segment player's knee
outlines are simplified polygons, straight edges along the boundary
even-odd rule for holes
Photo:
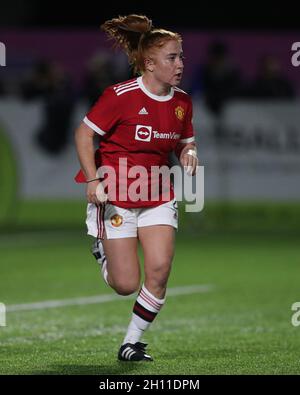
[[[122,296],[128,296],[136,292],[138,288],[136,288],[125,286],[117,286],[119,287],[115,287],[115,289],[116,293]]]
[[[158,279],[163,279],[167,277],[168,277],[169,274],[171,269],[172,261],[171,259],[167,258],[165,260],[161,260],[156,263],[158,264],[154,264],[151,270],[152,276]]]
[[[114,288],[115,290],[119,295],[126,296],[130,295],[138,291],[140,285],[139,281],[132,281],[132,280],[125,283],[123,281],[117,282],[114,283]]]
[[[151,270],[147,272],[147,280],[156,287],[163,288],[165,287],[168,281],[169,276],[171,268],[171,264],[169,260],[164,262],[158,262],[158,264],[153,266]]]

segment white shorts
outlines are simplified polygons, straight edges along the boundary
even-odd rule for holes
[[[149,208],[125,209],[108,203],[103,206],[99,207],[92,203],[88,203],[86,223],[88,231],[87,234],[98,238],[103,238],[104,230],[105,229],[107,239],[111,239],[133,237],[137,237],[137,229],[140,227],[155,225],[169,225],[177,229],[178,225],[178,209],[176,200],[174,199],[171,201],[167,202],[155,207]]]

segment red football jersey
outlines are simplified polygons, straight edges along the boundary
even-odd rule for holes
[[[172,87],[168,96],[157,96],[148,91],[142,82],[142,76],[107,88],[83,120],[87,125],[100,135],[99,149],[96,156],[96,166],[113,166],[117,176],[117,193],[115,201],[110,199],[111,203],[124,208],[153,207],[161,204],[167,200],[162,195],[162,188],[168,188],[170,193],[170,201],[174,196],[172,185],[161,185],[161,180],[157,182],[158,196],[151,200],[150,188],[153,187],[153,177],[151,180],[151,166],[169,166],[169,153],[174,151],[178,143],[189,143],[194,141],[194,133],[192,123],[192,103],[190,97],[183,91],[176,87]],[[148,197],[134,201],[128,195],[124,198],[124,192],[120,200],[119,192],[122,187],[128,189],[133,182],[141,178],[141,174],[132,175],[128,178],[128,173],[132,167],[137,165],[144,166],[147,172]],[[120,176],[119,159],[121,159],[122,167],[126,163],[128,169],[126,177]],[[76,176],[77,182],[84,182],[85,180],[82,172]]]

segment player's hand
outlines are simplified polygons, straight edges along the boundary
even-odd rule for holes
[[[87,185],[86,194],[88,203],[93,203],[97,205],[99,205],[106,202],[108,197],[107,196],[104,191],[103,187],[99,180],[97,180],[87,183]]]
[[[192,176],[196,174],[197,167],[198,165],[198,161],[196,148],[189,148],[191,147],[183,149],[183,150],[180,156],[180,162],[182,166],[183,166],[188,175]]]

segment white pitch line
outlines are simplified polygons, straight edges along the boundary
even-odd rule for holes
[[[77,298],[58,300],[51,300],[33,303],[24,304],[20,304],[10,305],[6,306],[6,312],[26,311],[39,310],[69,306],[81,305],[96,304],[104,303],[118,300],[135,299],[136,295],[125,296],[121,296],[116,294],[107,294],[103,295],[98,295],[94,296]],[[214,287],[211,285],[191,285],[193,286],[188,286],[169,288],[167,291],[167,297],[173,296],[193,294],[194,293],[205,293],[211,291]]]

